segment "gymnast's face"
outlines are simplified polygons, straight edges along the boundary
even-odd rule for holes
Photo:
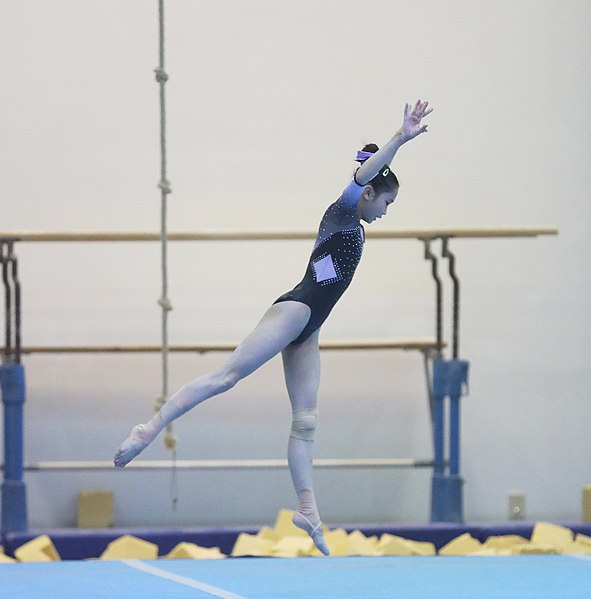
[[[397,189],[391,192],[384,192],[377,194],[369,184],[363,191],[359,204],[359,217],[367,223],[371,223],[380,218],[386,214],[389,206],[393,203],[396,198],[398,191]]]

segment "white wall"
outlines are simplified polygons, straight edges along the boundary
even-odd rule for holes
[[[399,127],[404,102],[427,97],[434,107],[429,133],[402,149],[394,164],[403,185],[395,208],[376,228],[555,225],[561,236],[531,240],[458,240],[452,243],[462,281],[461,356],[472,361],[470,395],[463,403],[463,466],[467,520],[504,520],[509,491],[525,491],[530,519],[579,519],[581,485],[591,482],[587,348],[591,330],[588,263],[591,211],[589,207],[591,4],[585,0],[454,0],[411,3],[391,0],[195,1],[167,2],[167,52],[169,129],[170,229],[187,230],[314,228],[327,204],[336,198],[352,173],[354,152],[366,141],[384,142]],[[159,223],[158,93],[152,70],[157,64],[157,2],[88,2],[31,0],[3,5],[0,36],[4,81],[1,119],[2,203],[0,230],[157,230]],[[159,250],[156,244],[18,244],[24,293],[24,343],[159,343]],[[108,459],[133,424],[148,417],[161,384],[158,356],[27,356],[26,460]],[[279,508],[294,506],[288,473],[180,472],[178,511],[171,510],[169,473],[112,472],[97,474],[28,474],[30,524],[37,527],[73,525],[77,492],[83,488],[113,488],[116,495],[117,525],[269,523]],[[410,353],[324,353],[317,457],[430,456],[429,428],[421,356]],[[308,242],[175,244],[170,248],[171,342],[238,340],[248,332],[272,300],[300,279],[309,249]],[[323,329],[324,339],[362,336],[429,337],[433,335],[433,285],[418,241],[369,242],[356,280]],[[179,458],[283,457],[290,416],[277,358],[221,399],[212,401],[178,422]],[[316,483],[322,514],[327,521],[426,521],[429,516],[429,471],[366,472],[317,471]],[[170,361],[174,388],[220,363],[224,356],[174,356]],[[167,458],[160,441],[146,451],[146,458]]]

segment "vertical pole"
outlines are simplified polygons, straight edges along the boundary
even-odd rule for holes
[[[432,253],[430,243],[431,245],[431,239],[423,239],[425,250],[424,257],[431,262],[432,268],[432,276],[435,282],[436,288],[436,328],[437,350],[437,358],[442,358],[442,308],[443,304],[442,295],[442,284],[438,274],[438,260],[436,255]]]
[[[9,277],[9,252],[10,254],[9,242],[0,241],[0,258],[2,270],[2,277],[4,288],[5,317],[4,344],[4,349],[3,362],[8,362],[13,360],[12,351],[12,322],[13,318],[12,313],[12,295]]]
[[[444,396],[441,391],[440,379],[442,375],[442,366],[446,363],[439,360],[434,362],[433,366],[434,386],[433,392],[434,412],[434,428],[433,432],[434,440],[434,473],[438,475],[443,475],[445,471],[445,411]]]
[[[14,241],[11,241],[8,246],[9,250],[8,257],[11,264],[11,271],[14,290],[14,357],[17,364],[21,362],[21,294],[20,281],[18,277],[18,268],[17,259],[14,250]]]
[[[23,478],[23,416],[25,396],[25,388],[24,369],[21,364],[2,364],[0,368],[0,384],[2,395],[4,422],[4,474],[1,492],[2,502],[1,527],[2,532],[27,530],[26,488]]]
[[[449,426],[449,471],[450,477],[459,476],[460,470],[460,395],[455,395],[450,397]]]
[[[446,473],[444,440],[445,436],[445,383],[447,371],[447,362],[440,359],[433,362],[433,396],[434,412],[433,427],[434,449],[434,466],[432,478],[431,513],[431,522],[446,521],[447,486],[448,478]]]
[[[442,240],[442,257],[449,259],[449,274],[453,284],[453,313],[452,336],[452,358],[457,361],[459,354],[459,326],[460,304],[460,282],[455,270],[455,256],[449,249],[449,238],[445,237]]]
[[[443,420],[445,399],[449,397],[449,471],[438,462],[439,458],[437,447],[435,457],[435,465],[432,483],[431,522],[463,522],[463,480],[460,474],[460,400],[464,385],[467,385],[469,362],[461,360],[439,360],[434,363],[433,374],[433,384],[435,403]],[[441,438],[445,437],[442,431]],[[443,441],[438,442],[443,446]]]

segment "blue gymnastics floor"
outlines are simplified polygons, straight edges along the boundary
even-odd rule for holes
[[[43,597],[50,599],[124,598],[139,597],[165,599],[212,599],[314,599],[318,598],[351,599],[587,599],[591,596],[591,558],[567,556],[515,556],[511,557],[369,557],[283,559],[277,558],[237,558],[224,560],[92,561],[72,561],[30,564],[8,564],[0,566],[0,593],[1,597],[25,599]]]

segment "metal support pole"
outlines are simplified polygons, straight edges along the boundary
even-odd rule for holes
[[[436,358],[440,358],[442,354],[442,308],[443,304],[442,295],[442,284],[438,274],[438,259],[436,255],[431,252],[431,239],[423,239],[425,250],[424,256],[426,260],[431,261],[432,267],[432,276],[435,282],[436,288],[436,336],[438,349]]]
[[[21,310],[20,283],[18,277],[18,269],[17,260],[14,250],[14,240],[0,240],[0,258],[4,291],[5,315],[5,345],[2,360],[3,363],[20,363],[21,357]]]
[[[1,492],[2,502],[1,527],[2,532],[27,530],[27,517],[26,490],[23,478],[23,416],[25,397],[25,386],[24,367],[20,364],[0,365],[0,384],[2,395],[4,422],[4,475]]]
[[[460,395],[456,396],[450,396],[449,411],[449,473],[451,477],[459,476],[460,470]]]
[[[5,320],[5,328],[4,332],[5,342],[5,349],[2,357],[4,364],[12,360],[12,354],[13,350],[12,345],[12,325],[13,321],[12,312],[12,295],[9,277],[9,242],[0,241],[0,258],[2,270],[2,277],[4,288]]]
[[[443,476],[445,472],[445,448],[444,444],[445,434],[445,426],[444,397],[434,391],[433,398],[433,433],[434,455],[434,475],[439,476]],[[438,362],[434,362],[434,369]]]
[[[436,360],[433,365],[433,390],[436,418],[436,424],[434,434],[437,441],[436,445],[435,464],[432,482],[431,522],[463,522],[463,480],[460,474],[460,413],[459,406],[461,397],[468,380],[469,362],[461,360]],[[446,396],[450,398],[449,425],[449,470],[445,466],[445,457],[441,468],[441,455],[444,450],[444,433],[445,401]]]
[[[449,259],[449,274],[453,284],[453,310],[452,339],[452,356],[454,360],[457,360],[459,355],[459,321],[460,299],[460,282],[455,270],[455,256],[449,249],[449,238],[445,237],[442,240],[442,257]]]

